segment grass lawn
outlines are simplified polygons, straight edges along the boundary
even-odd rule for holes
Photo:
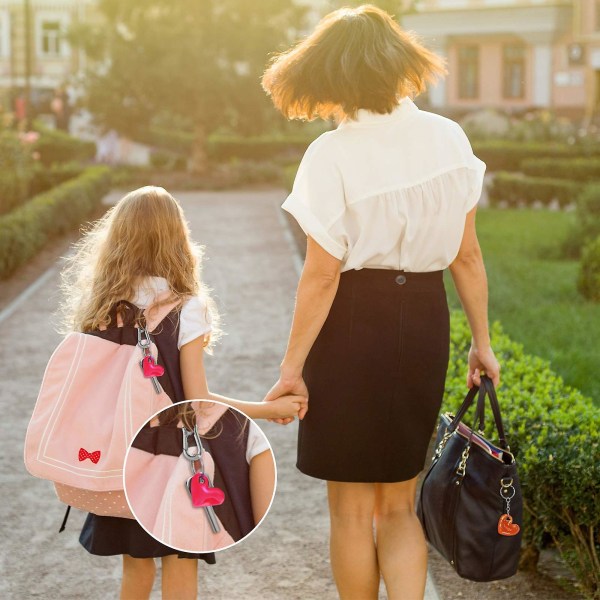
[[[484,256],[489,285],[489,315],[491,321],[499,320],[507,334],[524,345],[525,351],[550,360],[553,368],[565,381],[593,398],[596,405],[600,407],[600,305],[584,300],[575,289],[579,262],[557,258],[557,246],[565,236],[574,217],[572,213],[528,209],[512,210],[487,208],[478,210],[477,221],[478,235]],[[454,307],[461,307],[448,270],[446,271],[449,303]]]

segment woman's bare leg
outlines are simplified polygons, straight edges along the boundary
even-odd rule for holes
[[[422,527],[414,509],[417,477],[404,482],[375,484],[376,490],[375,517],[377,553],[378,561],[387,591],[389,600],[423,600],[425,588],[427,568],[427,546]]]
[[[328,482],[328,495],[331,527],[330,542],[330,551],[332,571],[341,600],[377,600],[380,576],[377,560],[373,528],[373,520],[375,500],[375,484],[369,483]]]
[[[175,554],[162,557],[162,600],[196,600],[198,592],[198,559],[180,558]]]
[[[150,596],[154,581],[156,570],[156,566],[153,558],[134,558],[128,555],[123,555],[123,573],[120,596],[121,600],[147,600]]]

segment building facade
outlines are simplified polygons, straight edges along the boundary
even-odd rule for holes
[[[27,83],[27,72],[29,71],[29,83],[31,90],[31,101],[34,109],[44,110],[58,87],[72,85],[82,76],[85,69],[86,59],[84,51],[70,47],[66,34],[72,25],[88,20],[94,13],[95,0],[0,0],[0,102],[5,109],[11,110],[16,96],[23,94]]]
[[[437,110],[459,115],[478,108],[493,107],[513,113],[536,108],[550,109],[560,115],[588,122],[600,119],[600,0],[416,0],[411,11],[403,15],[402,26],[419,34],[427,45],[447,58],[448,75],[428,91],[425,101]]]

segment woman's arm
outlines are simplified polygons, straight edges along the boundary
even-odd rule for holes
[[[203,359],[204,355],[204,335],[182,345],[180,352],[180,369],[185,399],[208,399],[221,402],[239,410],[251,418],[256,419],[279,418],[293,418],[306,403],[306,398],[294,396],[287,396],[280,398],[276,404],[264,402],[247,402],[211,393],[208,388]]]
[[[291,330],[286,351],[280,369],[280,378],[267,395],[264,400],[273,400],[286,393],[308,394],[302,378],[302,372],[306,358],[328,315],[338,288],[341,266],[341,261],[327,252],[312,238],[308,235],[306,258],[297,289],[296,301]],[[307,409],[300,409],[299,418],[303,418]]]
[[[253,515],[255,524],[258,524],[266,513],[272,500],[275,484],[275,471],[272,454],[270,450],[265,450],[251,459],[250,464],[250,489]]]
[[[472,341],[469,353],[469,371],[467,377],[467,384],[470,389],[474,385],[480,385],[480,373],[483,368],[486,374],[493,380],[494,386],[499,385],[499,376],[500,366],[491,348],[488,321],[488,293],[487,278],[481,250],[476,233],[475,220],[476,206],[467,213],[465,227],[462,240],[458,254],[449,267],[462,305],[467,317],[472,334]]]

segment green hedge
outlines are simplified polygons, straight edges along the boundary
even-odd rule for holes
[[[595,183],[586,185],[577,198],[575,218],[575,223],[568,236],[562,244],[562,251],[564,256],[568,258],[579,258],[583,247],[600,236],[600,183]]]
[[[548,361],[525,354],[522,345],[511,340],[496,321],[491,328],[493,348],[502,366],[501,383],[497,391],[509,443],[517,459],[526,513],[524,542],[540,550],[544,531],[554,540],[567,563],[572,567],[586,593],[591,597],[600,593],[600,572],[597,568],[600,551],[600,412],[587,397],[567,385],[551,369]],[[467,358],[471,336],[463,311],[452,311],[451,356],[442,411],[456,412],[466,393]],[[492,424],[493,419],[487,418],[486,434],[497,440]],[[467,418],[467,424],[472,425],[472,410]]]
[[[593,301],[600,302],[600,236],[590,242],[583,248],[577,284],[578,289],[583,296]]]
[[[292,154],[297,155],[303,153],[315,136],[303,134],[295,135],[266,135],[249,137],[215,134],[208,137],[207,150],[210,159],[217,161],[227,161],[233,158],[256,160],[264,160],[283,154]],[[160,148],[186,155],[190,154],[194,139],[193,134],[186,132],[169,130],[158,128],[152,128],[136,135],[136,140]]]
[[[520,142],[505,140],[478,141],[474,140],[472,146],[475,154],[486,163],[488,171],[519,171],[523,160],[533,158],[559,158],[590,157],[597,156],[600,152],[600,145],[570,145],[558,143],[526,142]]]
[[[525,176],[518,173],[511,173],[502,171],[495,174],[491,185],[488,189],[488,195],[491,206],[496,206],[504,200],[511,207],[522,205],[532,205],[536,200],[546,205],[557,199],[561,208],[574,202],[583,188],[583,183],[554,178]]]
[[[520,170],[525,174],[529,176],[548,177],[570,180],[580,182],[588,182],[600,180],[600,157],[579,157],[575,158],[529,158],[522,161]]]
[[[76,162],[71,162],[67,163],[58,163],[48,167],[38,164],[34,170],[29,186],[29,196],[32,197],[49,190],[65,182],[80,176],[85,171],[85,166]]]
[[[23,144],[13,131],[1,131],[0,136],[0,215],[8,212],[28,198],[30,181],[33,175],[34,162],[31,156],[31,149]]]
[[[62,163],[74,161],[87,162],[93,160],[96,155],[96,144],[92,141],[83,140],[73,137],[62,131],[49,129],[36,122],[34,129],[40,133],[39,139],[34,144],[32,149],[40,153],[40,160],[44,165],[49,166],[55,163]]]
[[[51,237],[77,228],[98,204],[110,188],[110,167],[91,167],[78,177],[35,197],[9,213],[0,217],[0,279],[8,276],[18,267],[33,257],[46,243]]]
[[[225,136],[210,136],[208,144],[208,153],[210,158],[217,161],[225,161],[234,158],[256,160],[264,160],[280,155],[297,156],[303,153],[311,142],[313,136],[299,135],[289,136],[272,136],[266,135],[251,137]]]

